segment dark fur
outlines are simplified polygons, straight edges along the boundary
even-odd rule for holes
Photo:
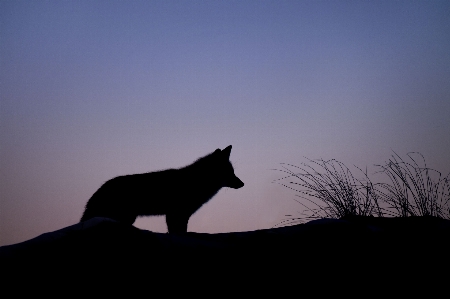
[[[138,216],[161,215],[166,215],[166,221],[169,233],[183,233],[187,231],[188,220],[199,208],[213,197],[222,187],[241,188],[244,184],[239,178],[235,176],[233,167],[229,159],[231,145],[223,150],[218,149],[212,153],[199,159],[186,167],[139,174],[128,175],[116,177],[103,184],[88,201],[83,215],[80,222],[96,217],[106,217],[132,225]]]

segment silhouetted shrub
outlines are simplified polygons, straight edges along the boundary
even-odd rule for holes
[[[321,218],[340,218],[346,216],[353,215],[374,216],[372,215],[383,216],[382,211],[378,203],[378,196],[372,183],[365,172],[357,168],[363,175],[363,179],[356,178],[344,164],[336,160],[313,160],[307,159],[311,164],[303,163],[301,167],[282,163],[283,170],[277,169],[289,175],[275,181],[280,184],[299,193],[297,196],[307,201],[305,202],[295,200],[305,208],[300,217],[288,219],[289,223]]]
[[[380,183],[378,192],[379,196],[384,202],[388,204],[390,209],[395,211],[397,216],[405,217],[410,216],[435,216],[441,218],[450,219],[450,188],[449,179],[450,173],[445,177],[438,171],[427,167],[425,159],[422,154],[415,152],[406,154],[412,162],[405,162],[399,155],[395,154],[383,165],[379,165],[381,171],[389,177],[391,183]],[[414,155],[420,156],[423,162],[423,166],[420,166],[416,159],[414,159]]]
[[[311,219],[326,218],[341,218],[347,216],[403,217],[412,216],[435,216],[441,218],[450,219],[450,189],[449,178],[450,174],[444,177],[437,171],[426,166],[425,160],[420,153],[408,153],[411,163],[405,162],[395,153],[384,165],[377,165],[380,169],[379,173],[387,175],[391,183],[372,183],[367,174],[359,168],[354,166],[361,174],[361,178],[355,177],[347,166],[336,160],[309,160],[300,166],[282,163],[282,169],[275,169],[288,175],[273,181],[297,192],[297,196],[304,200],[295,200],[304,208],[299,217],[292,217],[277,225],[301,223]],[[423,159],[424,167],[420,167],[412,155],[419,154]]]

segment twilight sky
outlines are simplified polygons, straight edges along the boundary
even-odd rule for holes
[[[102,183],[115,176],[185,166],[201,156],[232,144],[231,161],[245,186],[240,190],[224,189],[192,217],[189,223],[189,231],[215,233],[269,228],[301,210],[293,191],[273,183],[282,174],[273,170],[283,162],[298,165],[308,158],[336,159],[349,166],[356,165],[373,173],[377,170],[374,166],[388,160],[393,150],[403,157],[410,151],[419,151],[424,155],[429,166],[447,174],[450,169],[450,1],[5,1],[1,0],[0,8],[0,246],[20,242],[79,222],[86,202]],[[136,227],[166,233],[164,217],[145,217],[135,223]]]

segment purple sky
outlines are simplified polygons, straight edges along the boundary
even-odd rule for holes
[[[271,182],[282,176],[274,170],[283,162],[299,165],[307,158],[337,159],[349,166],[368,167],[369,173],[375,172],[374,164],[380,164],[389,159],[393,150],[404,157],[409,151],[419,151],[424,155],[429,166],[448,174],[450,169],[450,1],[0,1],[0,245],[12,244],[77,223],[87,201],[103,182],[115,176],[185,166],[201,156],[232,144],[231,159],[238,175],[246,184],[240,190],[224,189],[190,219],[189,231],[215,233],[269,228],[301,210],[294,192]],[[160,232],[166,232],[164,217],[145,217],[134,223],[137,227]]]

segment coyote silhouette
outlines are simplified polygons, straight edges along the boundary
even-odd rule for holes
[[[80,222],[96,217],[107,217],[123,223],[132,225],[138,216],[165,215],[168,233],[186,233],[189,219],[201,206],[207,202],[223,187],[238,189],[245,185],[234,173],[234,169],[229,159],[232,146],[230,145],[223,150],[217,149],[213,152],[184,167],[176,169],[170,169],[145,173],[119,176],[105,182],[92,196],[87,203]]]

